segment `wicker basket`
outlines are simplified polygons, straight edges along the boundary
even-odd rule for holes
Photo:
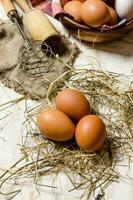
[[[60,15],[59,20],[60,18],[61,23],[69,30],[72,35],[81,40],[90,42],[94,42],[98,43],[114,41],[115,40],[120,39],[125,36],[131,31],[133,30],[133,19],[129,21],[129,22],[115,27],[111,30],[96,30],[89,27],[85,25],[80,24],[76,22],[67,16],[63,15]]]

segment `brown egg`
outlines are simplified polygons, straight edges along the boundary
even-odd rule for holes
[[[75,138],[77,143],[80,148],[81,149],[89,152],[93,152],[99,149],[102,145],[105,139],[105,126],[101,118],[95,115],[88,115],[84,117],[79,121],[75,130]]]
[[[81,2],[87,1],[85,0],[77,0]],[[71,0],[74,1],[76,0]]]
[[[62,91],[57,95],[55,100],[56,106],[57,109],[60,110],[70,117],[70,118],[76,122],[80,120],[80,119],[86,115],[90,114],[91,109],[90,106],[89,102],[84,95],[80,92],[74,89],[66,89]]]
[[[72,139],[74,135],[75,128],[72,122],[69,118],[67,118],[69,117],[60,111],[56,109],[49,109],[42,111],[38,116],[37,120],[37,124],[40,131],[45,137],[54,141],[63,142]]]
[[[108,7],[103,1],[99,0],[86,0],[81,6],[80,8],[81,18],[85,24],[86,24],[93,27],[99,27],[103,25],[103,24],[107,24],[109,22],[110,18],[109,10]]]
[[[109,11],[110,15],[110,20],[108,24],[112,26],[113,25],[117,24],[118,21],[118,17],[116,12],[112,7],[108,6]]]
[[[71,0],[60,0],[61,6],[63,7],[66,3],[70,1]]]
[[[74,20],[78,22],[81,22],[80,7],[82,4],[81,2],[77,0],[72,0],[74,1],[69,1],[69,2],[65,4],[64,9],[64,11],[72,16],[73,16]]]

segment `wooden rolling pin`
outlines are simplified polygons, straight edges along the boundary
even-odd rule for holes
[[[23,24],[25,28],[30,35],[33,40],[36,41],[41,41],[47,43],[52,49],[56,54],[58,50],[58,49],[61,39],[61,37],[59,33],[55,28],[53,25],[44,13],[40,10],[34,8],[30,8],[30,7],[25,0],[14,0],[18,5],[25,13],[25,14],[23,17]]]

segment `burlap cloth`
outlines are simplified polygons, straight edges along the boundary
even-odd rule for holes
[[[66,63],[72,64],[78,51],[78,50],[75,44],[71,43],[66,37],[62,37],[62,40],[65,45],[65,49],[61,54],[59,60],[58,58],[54,60],[54,66],[53,66],[51,71],[45,74],[45,76],[41,77],[29,77],[27,74],[18,63],[18,56],[19,50],[23,43],[23,40],[16,26],[16,25],[9,21],[5,22],[0,21],[0,79],[4,85],[10,88],[12,88],[19,93],[24,94],[28,96],[33,99],[40,99],[45,97],[48,88],[51,82],[53,82],[53,81],[67,70],[68,70]]]

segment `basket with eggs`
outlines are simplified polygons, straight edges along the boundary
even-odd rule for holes
[[[60,18],[61,23],[69,30],[71,34],[78,38],[78,39],[90,42],[106,42],[111,41],[122,38],[124,36],[128,34],[133,28],[133,0],[79,0],[61,0],[61,4],[65,14],[61,14],[59,18]]]

